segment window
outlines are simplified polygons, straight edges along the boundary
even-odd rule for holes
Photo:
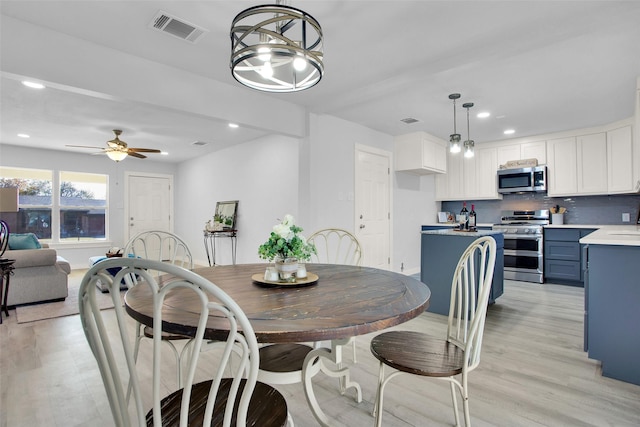
[[[0,187],[19,187],[19,213],[3,213],[2,217],[7,223],[11,231],[17,233],[34,233],[40,239],[51,239],[51,218],[53,202],[52,195],[53,171],[0,167]]]
[[[59,211],[60,241],[75,240],[81,240],[104,239],[106,228],[106,208],[107,176],[105,175],[70,172],[62,171],[60,175],[60,207]]]
[[[19,187],[19,213],[3,213],[2,217],[9,225],[11,231],[17,233],[34,233],[41,240],[48,240],[52,242],[87,242],[106,239],[106,221],[108,210],[107,201],[108,175],[61,171],[57,174],[50,170],[46,170],[0,167],[0,187]]]

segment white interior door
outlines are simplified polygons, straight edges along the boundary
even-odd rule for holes
[[[128,199],[126,216],[127,220],[127,232],[126,241],[141,231],[154,230],[172,231],[172,222],[173,210],[171,193],[172,183],[172,176],[166,176],[131,174],[127,178]]]
[[[357,146],[355,154],[355,226],[356,236],[363,247],[363,266],[373,267],[383,269],[391,269],[391,234],[390,175],[391,153],[364,146]]]

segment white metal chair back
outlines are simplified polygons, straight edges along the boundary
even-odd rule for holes
[[[169,232],[157,230],[142,231],[129,240],[124,250],[124,256],[130,256],[166,262],[188,269],[193,269],[193,258],[190,250],[186,243],[178,236]]]
[[[207,377],[212,378],[211,387],[204,395],[206,406],[203,425],[210,425],[216,395],[225,369],[232,369],[233,379],[230,390],[230,396],[241,395],[237,416],[238,425],[246,425],[247,408],[256,383],[259,362],[257,341],[252,326],[239,306],[226,293],[204,278],[188,270],[162,262],[132,258],[113,258],[97,264],[87,272],[80,285],[80,315],[84,332],[98,364],[116,426],[147,425],[147,409],[143,408],[144,397],[153,396],[152,408],[153,426],[161,426],[161,336],[160,332],[163,319],[162,305],[165,298],[175,289],[188,288],[199,302],[200,310],[194,313],[199,318],[189,362],[180,407],[180,426],[187,427],[188,419],[196,369],[211,369],[211,365],[197,366],[208,316],[214,312],[219,320],[227,322],[229,332],[220,363],[214,372],[208,372]],[[120,299],[119,283],[126,274],[141,277],[138,286],[148,286],[152,293],[154,312],[153,324],[154,332],[153,347],[152,392],[145,391],[135,364],[133,335],[130,330],[134,323],[125,312]],[[95,297],[97,290],[95,283],[98,279],[108,284],[114,302],[115,316],[109,310],[101,311]],[[219,410],[224,411],[224,426],[230,426],[235,398],[229,398],[229,404]],[[171,280],[163,276],[162,287],[150,271],[159,271],[171,275]],[[233,351],[240,355],[240,363],[229,364],[229,357]],[[132,392],[132,400],[135,410],[130,411],[127,390],[129,381]],[[104,272],[106,268],[122,268],[114,278]],[[118,324],[110,328],[106,325],[109,320]],[[246,379],[245,388],[240,387],[242,377]]]
[[[353,234],[346,230],[338,228],[329,228],[319,230],[313,233],[307,240],[315,245],[317,253],[312,255],[311,261],[318,263],[353,265],[360,266],[362,259],[362,249],[358,240]]]
[[[447,334],[447,340],[464,350],[465,358],[464,369],[469,372],[477,367],[479,363],[489,296],[493,278],[496,254],[496,242],[491,236],[484,236],[475,240],[465,251],[459,260],[453,276]]]

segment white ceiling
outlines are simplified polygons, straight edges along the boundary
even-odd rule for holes
[[[104,146],[116,127],[125,130],[121,138],[134,147],[154,147],[170,152],[169,156],[153,159],[176,162],[272,133],[298,136],[298,132],[276,124],[260,123],[260,116],[275,118],[289,102],[315,113],[330,114],[391,135],[423,130],[447,140],[453,128],[452,105],[447,95],[456,91],[462,94],[459,104],[472,101],[471,137],[476,143],[595,126],[631,117],[634,111],[634,96],[640,65],[640,1],[328,1],[294,0],[288,3],[313,15],[321,23],[325,36],[325,78],[314,88],[294,94],[261,94],[236,83],[228,68],[230,49],[229,30],[233,16],[260,1],[1,1],[2,53],[0,143],[68,150],[66,144]],[[149,28],[149,24],[160,9],[209,31],[195,45]],[[209,96],[197,115],[184,99],[171,95],[174,102],[159,102],[157,97],[175,88],[197,94],[202,82],[215,84],[220,96]],[[149,84],[157,93],[141,95],[140,82],[126,76],[140,71],[140,64],[166,64],[157,72],[163,81],[155,82],[153,73],[148,73]],[[31,58],[32,43],[45,44],[55,39],[55,59]],[[19,83],[23,77],[46,81],[47,90],[30,91]],[[101,71],[82,74],[75,64],[92,61]],[[458,109],[458,131],[466,139],[465,111]],[[234,111],[242,127],[233,131],[226,126]],[[474,117],[478,111],[491,111],[492,117],[482,120]],[[399,120],[413,117],[421,121],[408,126]],[[501,132],[512,127],[517,133],[508,137]],[[33,135],[28,139],[17,138],[19,131]],[[194,141],[209,142],[205,147],[193,146]],[[58,56],[65,64],[52,65]]]

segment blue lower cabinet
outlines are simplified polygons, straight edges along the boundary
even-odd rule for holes
[[[587,336],[586,343],[589,358],[602,361],[602,375],[608,377],[640,385],[640,364],[637,359],[640,352],[640,279],[640,247],[629,246],[588,245],[588,285],[586,289],[587,307]]]
[[[429,286],[431,293],[430,305],[427,311],[445,315],[449,314],[451,286],[454,271],[460,257],[469,245],[478,237],[489,233],[497,242],[496,261],[492,285],[488,304],[493,304],[497,298],[503,294],[504,286],[504,237],[502,233],[496,232],[484,232],[459,234],[452,231],[451,233],[439,234],[431,234],[423,232],[421,239],[421,281]]]

